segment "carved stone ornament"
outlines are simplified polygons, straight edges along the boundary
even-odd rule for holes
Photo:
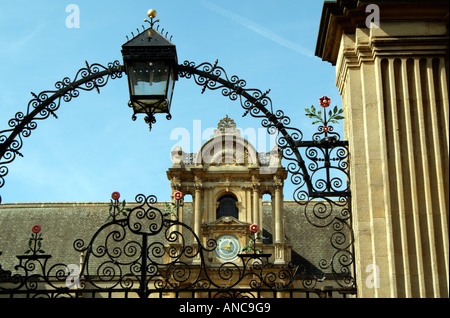
[[[234,133],[236,130],[236,124],[233,119],[229,118],[227,114],[226,117],[220,120],[218,124],[218,130],[222,133]]]
[[[194,179],[194,187],[196,190],[200,190],[203,189],[203,185],[201,177],[197,176],[195,176]]]
[[[171,179],[171,183],[172,189],[179,191],[181,190],[181,181],[180,177],[176,176],[175,176]]]
[[[277,175],[274,175],[273,178],[273,185],[275,188],[276,189],[282,189],[283,187],[283,181],[281,177]]]

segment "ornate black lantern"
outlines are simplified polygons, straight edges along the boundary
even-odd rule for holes
[[[153,28],[154,23],[160,20],[153,21],[156,15],[156,10],[149,10],[147,14],[151,20],[144,20],[150,24],[150,27],[132,38],[122,46],[122,52],[125,69],[128,79],[130,98],[129,106],[134,110],[133,120],[135,120],[137,112],[146,114],[145,120],[151,126],[155,121],[154,113],[166,113],[169,120],[171,117],[170,112],[170,108],[174,85],[177,78],[177,57],[176,48],[174,44],[157,30]]]

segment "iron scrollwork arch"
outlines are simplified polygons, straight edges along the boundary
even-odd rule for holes
[[[305,214],[309,213],[308,206],[314,204],[312,217],[307,215],[308,222],[318,227],[332,226],[334,232],[330,239],[330,243],[337,250],[331,260],[322,260],[320,265],[322,269],[331,268],[332,272],[344,283],[343,287],[356,287],[350,268],[354,263],[352,247],[353,237],[351,232],[350,193],[348,186],[343,188],[343,179],[349,180],[348,171],[348,153],[347,142],[339,140],[339,134],[333,134],[331,125],[328,132],[321,131],[313,136],[313,141],[304,141],[302,132],[297,128],[289,126],[292,120],[281,110],[273,111],[272,100],[267,96],[270,91],[264,92],[257,89],[246,89],[246,81],[234,75],[229,77],[223,68],[216,64],[203,63],[196,66],[193,62],[186,61],[178,67],[178,77],[193,78],[197,84],[203,87],[202,94],[206,89],[221,90],[222,95],[233,101],[239,100],[240,104],[245,111],[244,116],[248,114],[256,118],[261,118],[261,124],[271,134],[280,133],[277,139],[277,144],[284,159],[288,160],[287,169],[291,175],[291,181],[297,188],[294,192],[294,200],[305,208]],[[61,100],[68,102],[79,95],[79,90],[90,91],[105,86],[109,80],[121,77],[125,68],[116,61],[105,67],[99,64],[86,64],[86,68],[80,69],[72,81],[67,77],[55,84],[57,91],[44,91],[37,95],[29,102],[26,114],[19,112],[7,124],[12,128],[0,131],[0,189],[4,184],[4,177],[8,172],[6,165],[14,160],[20,153],[24,137],[28,137],[37,126],[36,121],[45,119],[52,115],[56,117],[55,111],[59,108]],[[344,178],[329,178],[330,167],[344,173]],[[319,177],[314,183],[311,178],[323,168],[327,174],[325,178]],[[127,254],[137,250],[138,245],[129,244],[126,249]],[[155,244],[152,249],[152,253],[162,252],[162,246]],[[113,238],[121,238],[124,234],[118,230],[111,234]],[[300,152],[301,147],[305,149],[305,156],[311,163],[307,165]],[[179,267],[173,273],[182,278],[183,270]],[[112,270],[114,262],[106,264],[105,272]],[[127,287],[131,280],[127,279],[120,283]],[[334,167],[330,164],[333,160],[337,163]],[[325,208],[323,202],[327,202],[330,206]],[[318,198],[324,201],[314,203]],[[186,252],[195,252],[187,248]],[[154,269],[148,268],[149,274]],[[101,248],[96,252],[103,253]],[[331,220],[322,224],[323,220]],[[339,198],[334,201],[329,198]],[[320,137],[325,133],[325,138]]]
[[[290,118],[281,110],[274,111],[271,99],[267,96],[270,91],[263,92],[257,89],[246,89],[246,81],[234,75],[229,77],[223,68],[217,65],[217,60],[214,64],[204,63],[197,65],[192,62],[186,61],[178,67],[180,77],[193,78],[196,84],[202,87],[202,94],[206,89],[215,90],[221,90],[222,95],[233,101],[239,100],[240,104],[245,111],[243,116],[249,114],[253,117],[262,119],[260,124],[267,129],[269,134],[279,133],[277,143],[283,157],[288,163],[286,168],[291,175],[291,182],[298,187],[294,190],[293,197],[299,205],[303,206],[306,218],[311,225],[321,228],[331,227],[333,232],[330,238],[330,244],[335,251],[330,259],[321,259],[319,267],[324,270],[330,270],[338,285],[345,289],[351,289],[356,288],[356,280],[354,276],[354,270],[353,235],[351,222],[350,179],[348,168],[349,153],[347,141],[342,141],[331,125],[318,127],[319,132],[314,134],[312,140],[303,140],[303,133],[297,128],[289,126],[291,122]],[[311,288],[324,278],[311,276],[302,282],[305,288]],[[299,149],[304,149],[304,158],[300,152]],[[303,158],[309,159],[308,166]]]
[[[68,102],[79,96],[80,90],[85,91],[91,91],[95,89],[98,93],[100,88],[105,86],[110,79],[121,78],[125,68],[117,61],[108,63],[106,67],[98,63],[90,64],[86,62],[86,67],[79,69],[73,79],[66,77],[55,83],[56,90],[43,91],[38,94],[32,93],[33,98],[29,101],[26,112],[17,112],[14,117],[7,122],[10,128],[0,131],[0,188],[2,188],[5,182],[4,178],[8,173],[8,169],[6,165],[14,161],[17,156],[23,156],[20,150],[23,144],[23,138],[29,137],[32,131],[37,128],[37,121],[46,119],[51,115],[57,119],[56,111],[60,108],[61,101]]]
[[[294,184],[301,187],[306,183],[309,193],[314,191],[305,162],[299,152],[296,144],[303,139],[303,133],[298,129],[290,126],[291,119],[281,110],[276,110],[274,113],[271,99],[267,96],[270,90],[263,92],[257,89],[249,89],[245,88],[247,82],[235,75],[229,77],[223,68],[217,65],[217,61],[213,64],[207,63],[203,63],[196,66],[193,62],[186,61],[178,67],[178,73],[180,77],[194,78],[195,83],[203,87],[202,93],[207,89],[216,90],[220,89],[223,96],[228,97],[233,101],[238,100],[245,111],[243,116],[249,114],[253,117],[262,119],[261,122],[262,126],[267,129],[269,134],[282,133],[277,139],[278,146],[282,151],[283,158],[289,161],[287,167],[288,171],[292,174],[291,179]]]
[[[203,88],[202,93],[208,88],[213,90],[221,89],[223,95],[234,101],[239,98],[241,106],[245,109],[244,117],[249,113],[256,118],[262,118],[261,124],[271,134],[278,132],[282,135],[277,140],[278,146],[282,150],[283,158],[289,161],[287,168],[292,175],[291,180],[299,189],[306,185],[309,192],[294,196],[295,199],[303,200],[315,195],[316,189],[312,183],[310,175],[298,148],[308,146],[320,147],[320,139],[312,142],[303,142],[303,133],[297,128],[288,126],[292,120],[281,110],[273,112],[272,101],[267,95],[269,91],[264,93],[257,89],[245,89],[246,81],[234,75],[229,78],[224,69],[216,64],[204,63],[197,66],[192,62],[185,61],[182,65],[178,65],[178,72],[180,77],[190,78],[194,77],[195,82]],[[52,115],[57,118],[55,113],[59,108],[61,100],[68,102],[79,95],[79,90],[89,91],[95,89],[99,92],[99,88],[105,86],[109,79],[121,78],[125,68],[116,61],[105,67],[99,64],[89,65],[86,61],[86,67],[79,70],[72,82],[68,77],[55,83],[56,91],[43,91],[37,95],[32,93],[34,97],[28,104],[26,114],[19,112],[7,124],[12,128],[0,131],[0,189],[4,184],[4,178],[8,172],[6,165],[12,162],[17,156],[23,156],[20,152],[23,142],[22,137],[28,137],[37,126],[36,120],[43,120]],[[336,191],[327,191],[327,195],[336,196]],[[343,146],[342,141],[336,146]],[[316,151],[310,149],[310,153]],[[347,156],[341,156],[344,160]],[[345,165],[341,171],[345,171]],[[320,182],[316,184],[320,188]],[[344,192],[348,194],[348,189]]]

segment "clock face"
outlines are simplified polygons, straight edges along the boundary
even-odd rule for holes
[[[218,258],[224,260],[231,260],[233,259],[240,253],[241,249],[241,245],[239,241],[235,236],[231,235],[221,235],[217,240],[217,246],[215,250],[215,253]]]

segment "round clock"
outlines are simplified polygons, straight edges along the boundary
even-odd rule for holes
[[[215,253],[218,258],[224,260],[231,260],[233,259],[240,253],[241,249],[241,245],[239,241],[235,236],[231,235],[221,235],[217,240],[217,246],[215,250]]]

